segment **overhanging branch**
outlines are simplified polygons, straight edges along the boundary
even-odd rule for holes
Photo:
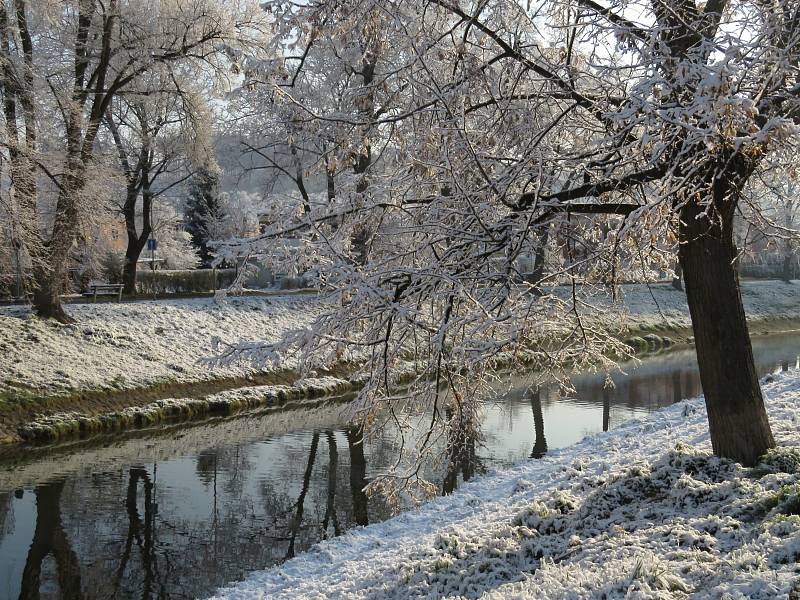
[[[660,165],[620,177],[607,179],[597,182],[591,182],[575,187],[544,195],[533,193],[522,194],[514,208],[520,211],[528,210],[536,203],[548,204],[561,202],[565,203],[583,198],[595,198],[607,193],[626,190],[633,186],[642,184],[657,180],[665,176],[667,172],[667,166]],[[586,206],[616,206],[613,204],[587,204]],[[596,208],[596,213],[603,212]],[[557,205],[552,208],[561,208]]]

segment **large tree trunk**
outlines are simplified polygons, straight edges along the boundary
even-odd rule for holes
[[[33,301],[37,314],[42,317],[52,318],[65,323],[74,321],[65,313],[61,304],[60,296],[67,281],[70,253],[78,231],[80,205],[86,185],[87,167],[93,156],[93,148],[102,118],[113,95],[106,88],[106,78],[111,60],[111,39],[115,35],[114,20],[116,2],[112,1],[108,8],[108,14],[104,17],[100,45],[102,49],[90,77],[86,75],[93,52],[87,51],[91,28],[96,11],[95,2],[78,2],[78,26],[75,31],[74,60],[74,79],[72,85],[72,101],[66,110],[64,127],[66,143],[64,170],[56,206],[53,229],[45,251],[46,264],[35,270],[36,288]],[[91,108],[87,116],[84,112],[86,103],[91,97]]]
[[[705,208],[690,200],[681,210],[679,255],[693,327],[700,374],[708,415],[712,445],[715,454],[752,466],[765,451],[774,445],[754,362],[735,264],[737,254],[732,228],[736,192],[729,184],[735,173],[714,177],[710,185],[714,210],[711,216],[704,212]]]
[[[46,250],[46,263],[35,269],[36,288],[33,298],[33,303],[38,315],[45,318],[53,318],[63,323],[74,322],[63,310],[60,297],[67,285],[70,252],[77,233],[78,223],[78,199],[84,187],[85,166],[79,159],[67,160],[67,174],[58,198],[53,229]]]
[[[29,31],[24,0],[15,0],[14,5],[16,20],[16,35],[10,29],[6,5],[0,2],[0,54],[2,65],[0,72],[0,91],[2,92],[6,139],[10,166],[10,187],[8,195],[11,204],[12,242],[15,252],[17,275],[16,296],[22,296],[22,280],[20,262],[23,250],[33,259],[35,265],[41,265],[43,244],[40,234],[37,207],[36,165],[33,158],[37,145],[37,123],[35,106],[33,100],[33,72],[32,39]],[[11,50],[9,39],[21,41],[24,63],[24,76],[20,78],[14,67],[15,55]],[[24,127],[24,140],[18,127],[18,117],[17,102],[18,98],[22,108],[22,123]]]
[[[123,293],[127,295],[133,295],[136,293],[137,271],[138,260],[145,245],[137,239],[131,240],[129,237],[124,259],[122,277]]]

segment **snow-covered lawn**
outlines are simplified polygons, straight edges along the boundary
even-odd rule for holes
[[[780,448],[759,468],[747,469],[711,455],[703,400],[684,401],[614,430],[507,470],[473,480],[452,494],[383,523],[349,531],[274,569],[253,574],[245,581],[219,591],[216,598],[226,600],[300,598],[520,598],[565,599],[588,598],[647,598],[800,599],[800,371],[770,376],[764,387],[773,428]]]
[[[15,393],[41,395],[97,388],[124,389],[166,382],[193,382],[247,374],[253,370],[244,365],[210,370],[198,361],[213,355],[212,340],[215,336],[232,343],[242,340],[276,340],[283,332],[307,324],[323,308],[316,296],[288,296],[231,298],[219,306],[210,298],[126,303],[74,304],[66,308],[78,323],[66,326],[33,318],[30,309],[21,307],[0,308],[0,396]],[[647,285],[623,285],[624,306],[631,328],[690,327],[690,322],[684,294],[664,284]],[[797,295],[798,285],[771,281],[745,284],[742,291],[749,318],[800,318],[800,300]],[[620,318],[614,314],[611,321],[618,324]],[[600,309],[600,318],[611,313]]]
[[[275,340],[286,330],[305,325],[318,312],[319,305],[314,296],[233,297],[219,306],[211,298],[127,303],[76,304],[67,306],[67,312],[77,320],[76,324],[66,326],[33,318],[29,309],[18,307],[0,308],[0,391],[10,388],[52,392],[102,387],[129,388],[167,381],[199,381],[222,377],[244,375],[251,371],[245,366],[211,370],[197,361],[213,355],[212,340],[215,336],[231,344],[240,340]]]
[[[631,327],[667,324],[674,327],[692,327],[685,293],[674,289],[668,284],[657,284],[648,286],[641,284],[628,284],[621,286],[624,297],[624,306],[629,315]],[[779,281],[744,281],[741,288],[744,307],[749,320],[758,320],[777,317],[800,318],[800,282],[787,283]]]

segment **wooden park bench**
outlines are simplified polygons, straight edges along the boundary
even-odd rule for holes
[[[88,285],[88,289],[83,295],[93,297],[93,302],[96,302],[98,295],[117,295],[118,301],[121,301],[124,284],[114,284],[93,282]]]

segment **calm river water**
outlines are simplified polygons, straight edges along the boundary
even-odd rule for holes
[[[219,586],[302,552],[318,541],[391,515],[379,497],[366,497],[361,488],[395,458],[396,441],[390,434],[365,442],[341,419],[341,403],[326,401],[268,412],[46,448],[29,449],[0,456],[0,600],[23,598],[192,598],[209,594]],[[473,474],[542,456],[549,451],[701,392],[692,350],[651,357],[617,377],[615,389],[603,388],[603,376],[577,376],[577,394],[566,397],[555,389],[529,390],[524,377],[511,377],[509,393],[486,403],[485,440],[470,447],[455,467],[438,475],[444,493]],[[761,373],[799,366],[800,337],[789,335],[756,340],[755,350]]]

